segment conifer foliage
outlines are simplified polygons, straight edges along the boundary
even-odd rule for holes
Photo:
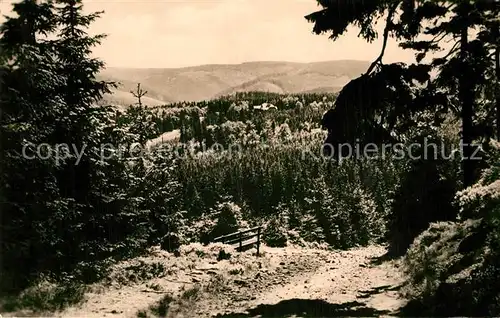
[[[307,16],[307,20],[314,23],[313,31],[317,34],[328,33],[334,41],[346,31],[349,26],[356,26],[360,28],[359,36],[372,43],[379,35],[375,30],[375,24],[381,16],[386,17],[380,54],[365,74],[349,83],[341,92],[334,110],[328,114],[326,125],[337,131],[329,137],[335,141],[345,139],[354,128],[350,128],[346,131],[338,131],[339,121],[350,118],[341,125],[361,128],[367,122],[381,116],[380,122],[369,125],[376,135],[372,140],[381,141],[376,137],[385,134],[379,130],[386,130],[385,136],[393,130],[400,135],[408,132],[404,129],[415,112],[430,111],[437,113],[434,124],[439,125],[448,112],[452,111],[463,120],[461,137],[464,145],[464,157],[470,158],[475,149],[470,145],[484,137],[492,136],[496,103],[493,91],[497,88],[498,77],[494,75],[495,66],[494,53],[498,46],[498,17],[500,13],[500,2],[487,0],[473,1],[464,0],[444,1],[422,0],[378,0],[372,1],[354,0],[336,0],[332,1],[318,1],[322,9]],[[402,48],[415,50],[417,64],[407,66],[402,63],[384,64],[383,59],[389,38],[396,39]],[[463,181],[466,186],[472,185],[479,175],[473,161],[466,158],[463,162]],[[430,53],[437,53],[430,61],[424,59]],[[436,78],[430,78],[431,71],[437,72]],[[446,49],[448,43],[452,43],[451,48]],[[399,128],[394,122],[400,122]],[[398,98],[393,98],[395,91]],[[356,114],[347,116],[343,113]]]
[[[2,290],[22,288],[41,273],[56,273],[73,272],[80,273],[79,278],[86,280],[97,278],[98,268],[108,257],[124,257],[142,249],[144,240],[133,240],[135,234],[145,237],[145,230],[140,221],[146,219],[145,212],[138,207],[139,198],[129,193],[136,191],[133,175],[128,172],[126,159],[113,158],[104,162],[100,159],[100,145],[108,143],[115,145],[139,140],[138,135],[129,133],[118,123],[116,110],[94,104],[114,84],[96,80],[96,76],[103,66],[103,62],[90,56],[92,48],[102,39],[103,35],[91,36],[86,33],[88,26],[99,16],[99,12],[88,15],[82,13],[82,0],[41,1],[25,0],[13,5],[14,16],[8,17],[0,30],[2,84],[0,88],[1,108],[1,210],[1,251]]]

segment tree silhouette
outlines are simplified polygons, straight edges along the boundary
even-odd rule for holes
[[[110,93],[110,88],[114,83],[95,80],[97,74],[104,65],[102,61],[89,57],[92,48],[100,43],[104,35],[89,36],[85,30],[103,12],[98,12],[87,15],[83,14],[82,0],[57,0],[56,14],[59,29],[58,38],[55,42],[57,53],[57,57],[60,74],[66,78],[66,83],[62,98],[66,105],[63,116],[68,118],[68,122],[60,122],[58,135],[78,149],[83,149],[84,144],[89,144],[93,127],[90,121],[97,110],[92,106],[106,93]],[[86,198],[90,190],[90,164],[87,158],[83,158],[78,165],[68,165],[60,174],[61,188],[66,189],[66,194],[80,201]]]
[[[48,215],[47,207],[59,199],[53,179],[55,163],[52,158],[45,160],[36,157],[32,160],[19,155],[25,146],[27,156],[32,156],[33,145],[46,141],[54,132],[53,125],[47,124],[53,122],[62,105],[57,96],[63,82],[54,67],[54,58],[50,53],[52,49],[51,43],[38,36],[52,32],[56,27],[56,21],[52,3],[39,4],[35,1],[26,0],[13,5],[13,11],[18,17],[8,17],[0,29],[0,46],[2,50],[0,56],[2,72],[2,84],[0,88],[0,97],[2,113],[0,128],[1,159],[2,168],[0,179],[2,190],[0,229],[2,236],[0,252],[0,265],[3,279],[1,288],[6,290],[19,288],[26,284],[30,277],[25,274],[34,272],[39,264],[30,260],[43,254],[43,244],[31,246],[30,242],[43,241],[42,234],[35,226]]]
[[[405,24],[416,23],[422,29],[421,33],[433,38],[429,40],[420,40],[410,39],[403,43],[402,47],[418,50],[417,60],[420,64],[428,52],[439,52],[445,41],[451,40],[452,48],[444,52],[446,54],[438,58],[434,58],[431,63],[432,67],[439,72],[437,79],[438,88],[447,90],[450,94],[458,96],[462,126],[462,137],[464,157],[463,164],[464,185],[468,186],[473,184],[475,180],[475,163],[470,159],[475,147],[471,145],[476,139],[489,134],[480,128],[481,124],[477,118],[481,87],[488,85],[484,75],[493,65],[493,59],[489,58],[490,43],[482,41],[483,34],[473,35],[470,31],[474,28],[489,31],[493,20],[500,15],[499,3],[494,1],[447,1],[441,2],[425,1],[408,14],[412,20],[407,19]],[[424,28],[423,21],[435,23],[428,23]],[[415,32],[408,33],[414,36],[419,35]]]
[[[354,80],[341,91],[335,107],[347,102],[352,112],[357,112],[362,118],[378,116],[376,111],[363,112],[362,108],[377,109],[387,109],[383,96],[390,96],[395,86],[387,79],[393,79],[395,74],[399,73],[403,75],[402,80],[407,80],[409,85],[403,95],[417,88],[413,83],[413,79],[422,79],[418,92],[412,91],[410,99],[393,101],[389,107],[391,111],[385,112],[389,117],[405,121],[410,117],[412,111],[432,110],[438,113],[445,113],[451,109],[458,109],[463,123],[461,136],[464,147],[463,174],[465,186],[470,185],[474,182],[474,164],[470,158],[474,148],[469,146],[476,139],[487,134],[475,117],[479,95],[478,91],[498,78],[484,78],[484,73],[491,69],[494,64],[488,53],[492,47],[498,47],[498,37],[491,36],[499,14],[499,1],[478,0],[473,2],[460,0],[450,1],[377,0],[373,1],[353,0],[318,0],[323,9],[306,16],[307,20],[314,23],[313,32],[317,34],[329,33],[331,39],[335,40],[346,31],[348,26],[353,25],[360,27],[360,36],[371,43],[377,36],[374,25],[381,15],[386,14],[386,26],[384,30],[381,54],[373,63],[365,74],[361,76],[365,80]],[[405,66],[401,64],[393,64],[390,68],[384,67],[383,58],[387,42],[390,37],[397,39],[403,48],[417,50],[417,64],[403,73]],[[351,91],[358,91],[359,95],[372,96],[371,90],[373,83],[369,79],[379,75],[378,98],[374,100],[367,97],[354,100]],[[424,59],[429,52],[441,52],[443,55],[433,59],[431,63],[425,63]],[[342,119],[332,122],[334,116],[330,113],[324,124],[333,129]],[[443,53],[444,42],[449,40],[453,42],[452,48]],[[438,71],[437,79],[431,79],[430,71]],[[484,31],[474,35],[470,32],[473,28]],[[456,96],[457,103],[451,102],[449,96]],[[420,40],[421,36],[431,37],[431,40]],[[345,136],[341,135],[329,138],[336,140]],[[353,120],[349,125],[358,126],[357,122]],[[489,42],[480,41],[487,37]],[[390,123],[386,122],[383,126],[387,127]],[[425,76],[421,72],[428,72]]]
[[[322,125],[330,130],[326,143],[383,142],[390,141],[392,135],[401,141],[421,143],[424,138],[436,139],[434,131],[450,113],[462,120],[461,140],[463,144],[462,176],[464,187],[473,184],[477,177],[479,168],[475,161],[469,159],[474,150],[470,145],[492,137],[496,105],[495,94],[498,98],[498,78],[495,72],[495,51],[498,47],[498,36],[495,32],[500,14],[498,1],[486,1],[378,0],[374,1],[338,0],[328,1],[319,1],[323,9],[307,16],[307,20],[314,23],[313,31],[318,34],[329,33],[331,39],[335,40],[346,31],[348,26],[353,25],[360,28],[359,36],[370,42],[376,38],[374,23],[380,16],[385,15],[385,28],[383,34],[381,53],[365,74],[347,84],[340,93],[333,108],[325,114]],[[457,168],[453,161],[439,160],[422,160],[409,162],[409,168],[402,176],[403,181],[393,197],[394,201],[388,216],[390,250],[395,255],[402,255],[417,235],[428,226],[429,222],[454,219],[457,213],[451,205],[453,195],[460,184],[453,173]],[[402,63],[384,64],[383,57],[389,37],[396,39],[402,48],[416,50],[416,64],[406,65]],[[428,59],[428,53],[436,53],[435,57]],[[443,44],[451,41],[451,49]],[[431,193],[437,189],[439,193],[437,197]],[[430,77],[432,71],[436,77]]]
[[[95,103],[114,84],[96,80],[96,76],[103,66],[102,60],[90,58],[91,50],[102,38],[88,36],[85,30],[99,14],[83,15],[81,1],[42,2],[26,0],[13,5],[14,17],[8,17],[0,29],[2,85],[0,86],[1,116],[0,129],[1,161],[0,180],[1,194],[0,249],[1,291],[15,290],[26,286],[41,273],[50,273],[62,278],[61,273],[73,272],[80,273],[79,279],[90,280],[103,269],[98,266],[82,268],[112,256],[130,255],[137,248],[142,248],[142,241],[133,237],[137,234],[145,235],[145,209],[137,208],[139,202],[134,173],[139,170],[129,172],[125,160],[114,158],[101,162],[100,145],[109,143],[116,144],[137,142],[138,137],[116,122],[116,111]],[[58,146],[66,144],[73,149],[85,150],[80,158]],[[35,153],[40,144],[46,144],[44,157]],[[127,240],[133,244],[122,245]]]

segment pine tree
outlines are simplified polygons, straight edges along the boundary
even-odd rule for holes
[[[67,121],[60,122],[58,128],[60,137],[74,145],[78,149],[82,149],[85,145],[90,146],[95,145],[96,140],[93,140],[91,119],[100,111],[94,104],[102,98],[103,94],[110,92],[110,87],[113,83],[95,80],[97,73],[104,67],[104,63],[98,59],[90,57],[93,47],[99,44],[105,36],[101,34],[94,36],[88,35],[86,30],[103,12],[98,12],[87,15],[83,14],[82,0],[57,0],[56,12],[59,29],[57,43],[57,57],[60,74],[66,78],[66,85],[62,94],[62,98],[66,106],[63,116]],[[69,190],[64,194],[83,201],[90,190],[90,164],[87,158],[83,158],[79,165],[68,165],[60,179],[64,181],[63,176],[67,176],[66,180],[61,184],[60,188]]]
[[[408,25],[412,25],[423,34],[433,38],[429,40],[416,40],[406,36],[407,41],[402,44],[403,47],[418,50],[417,60],[420,64],[429,52],[441,52],[445,41],[451,41],[452,47],[441,56],[434,58],[430,64],[438,73],[436,81],[436,88],[445,91],[452,96],[458,96],[457,112],[462,121],[462,130],[461,135],[463,146],[463,170],[464,186],[471,186],[476,180],[474,161],[470,159],[474,151],[473,142],[487,134],[484,129],[480,129],[481,124],[478,120],[479,103],[482,96],[479,92],[489,84],[485,75],[493,65],[493,59],[488,58],[489,44],[483,41],[484,35],[480,32],[474,34],[473,30],[489,28],[496,17],[500,16],[500,4],[495,1],[481,0],[477,1],[457,0],[439,2],[433,1],[422,1],[416,5],[414,9],[408,12],[408,17],[399,25],[403,28]],[[414,37],[418,33],[414,31],[409,33]],[[425,28],[423,22],[428,22]]]
[[[428,110],[443,114],[453,109],[463,121],[462,138],[463,144],[470,144],[481,135],[476,117],[478,90],[485,86],[483,73],[492,66],[491,59],[484,59],[485,53],[489,48],[481,43],[480,33],[473,35],[472,29],[493,28],[500,13],[498,1],[480,0],[476,1],[456,0],[452,1],[412,0],[376,0],[372,1],[354,0],[343,0],[327,1],[319,0],[322,10],[306,16],[307,20],[314,23],[314,33],[330,33],[330,38],[334,40],[344,33],[350,25],[360,26],[360,36],[371,43],[378,35],[374,26],[380,16],[385,13],[386,25],[383,36],[381,53],[363,76],[350,82],[341,92],[337,100],[335,110],[328,111],[326,126],[337,130],[329,136],[334,141],[338,141],[336,136],[350,134],[357,135],[362,131],[375,130],[368,135],[382,135],[383,141],[390,130],[396,128],[412,125],[412,113]],[[398,63],[383,65],[383,58],[388,41],[391,37],[397,39],[403,48],[417,50],[417,64],[408,67]],[[474,164],[469,158],[473,151],[473,147],[465,146],[463,165],[464,185],[470,185],[474,180]],[[442,51],[443,44],[450,39],[454,42],[452,48],[430,63],[423,62],[427,53]],[[378,116],[382,118],[383,129],[376,128],[371,120]],[[436,80],[431,80],[430,73],[433,69],[439,73]],[[418,80],[424,88],[416,90],[413,79]],[[491,46],[498,46],[498,37],[492,37]],[[432,40],[419,40],[422,35],[430,36]],[[450,102],[450,96],[454,96],[458,103]],[[405,130],[395,130],[401,134]],[[441,119],[437,116],[437,125]]]
[[[138,137],[116,124],[116,112],[107,107],[94,105],[108,90],[110,83],[96,81],[96,75],[104,64],[100,60],[90,58],[91,49],[103,36],[89,37],[84,30],[98,15],[82,15],[81,1],[59,1],[57,8],[51,2],[23,1],[13,6],[16,17],[9,17],[0,29],[2,83],[0,87],[1,115],[0,129],[1,161],[2,211],[0,229],[2,236],[0,250],[2,278],[2,290],[23,288],[41,273],[50,273],[60,277],[86,264],[94,264],[110,256],[125,257],[144,247],[146,211],[140,210],[138,202],[143,201],[138,190],[140,171],[129,170],[122,158],[112,158],[102,163],[100,159],[100,145],[107,143],[118,145],[124,142],[136,142]],[[84,155],[78,165],[75,155],[57,159],[54,155],[54,145],[65,143],[76,147],[80,152],[86,144]],[[50,145],[48,158],[29,157],[41,142]],[[78,271],[81,279],[90,279],[103,268],[97,266]]]
[[[131,143],[139,141],[140,136],[136,135],[128,136],[117,126],[115,113],[108,108],[96,104],[116,83],[96,80],[97,75],[104,66],[104,62],[97,58],[91,58],[92,48],[100,43],[104,35],[89,36],[86,29],[103,13],[99,12],[84,15],[82,0],[58,0],[56,7],[59,28],[58,39],[55,41],[59,73],[66,79],[66,85],[60,92],[65,108],[57,127],[64,141],[73,145],[78,149],[86,151],[78,164],[75,158],[71,158],[58,176],[59,188],[63,196],[73,199],[76,205],[75,214],[67,220],[73,227],[68,230],[75,234],[66,238],[65,261],[70,269],[77,261],[86,260],[98,261],[110,256],[112,250],[115,256],[124,257],[143,247],[145,243],[141,238],[145,232],[147,210],[139,209],[139,203],[144,199],[137,197],[137,176],[143,174],[142,163],[131,163],[130,154],[125,152],[119,157],[113,157],[103,162],[100,153],[102,144],[111,143],[118,148],[126,141]],[[126,246],[122,244],[124,240],[132,243]],[[128,161],[132,171],[128,171]],[[70,261],[71,255],[76,261]]]
[[[498,24],[499,2],[483,0],[474,1],[458,0],[453,1],[413,0],[377,0],[373,1],[353,0],[318,1],[323,9],[306,17],[309,21],[314,22],[314,33],[329,33],[334,40],[344,33],[351,24],[361,27],[360,36],[370,42],[376,38],[374,23],[381,15],[385,15],[385,24],[380,55],[371,65],[365,74],[347,84],[340,93],[335,103],[335,108],[327,112],[323,119],[323,125],[329,129],[328,143],[354,142],[358,136],[363,141],[383,143],[390,142],[389,133],[395,133],[401,141],[409,140],[422,144],[424,138],[433,137],[434,127],[439,126],[450,113],[461,119],[463,124],[461,138],[463,145],[489,138],[493,120],[490,114],[494,104],[490,96],[497,81],[492,73],[494,62],[492,52],[498,45],[498,38],[493,31]],[[430,222],[454,219],[456,211],[450,207],[454,192],[459,188],[459,182],[453,174],[447,175],[445,171],[456,168],[454,161],[426,160],[411,163],[412,169],[404,173],[403,180],[410,180],[398,190],[390,216],[389,231],[390,249],[400,255],[404,254],[414,237],[427,227]],[[409,66],[400,63],[384,64],[383,58],[389,38],[395,38],[403,48],[415,50],[417,63]],[[464,145],[464,159],[462,163],[463,186],[469,186],[476,180],[478,168],[470,157],[475,148]],[[433,189],[437,186],[434,178],[418,180],[411,174],[416,171],[421,175],[426,173],[434,176],[439,182],[440,197],[433,197]],[[440,207],[431,216],[422,204],[436,205]],[[436,57],[427,60],[428,53],[435,53]],[[452,43],[451,48],[443,49],[448,41]],[[432,70],[438,75],[434,79],[430,75]],[[418,128],[417,123],[424,123],[423,128]],[[423,190],[414,192],[413,186]],[[381,124],[373,120],[378,117]],[[419,213],[415,217],[413,210]]]
[[[13,11],[18,17],[9,17],[0,28],[0,57],[2,73],[0,91],[0,98],[2,114],[0,125],[1,164],[0,183],[2,190],[0,230],[2,234],[0,253],[2,277],[2,289],[8,290],[22,288],[30,281],[30,275],[46,264],[43,257],[48,241],[54,237],[46,237],[41,223],[51,212],[51,206],[60,200],[54,181],[54,173],[57,167],[53,157],[42,159],[33,155],[34,148],[41,143],[49,142],[53,131],[52,123],[63,105],[58,98],[58,89],[64,84],[64,80],[56,72],[51,42],[45,37],[56,28],[51,2],[39,4],[35,1],[27,0],[13,5]]]
[[[12,11],[19,15],[16,18],[9,17],[2,26],[2,40],[4,53],[13,54],[12,50],[16,50],[20,44],[24,44],[36,46],[41,46],[42,42],[38,38],[46,36],[54,31],[56,27],[53,9],[53,1],[48,1],[41,3],[35,0],[24,0],[13,4]]]

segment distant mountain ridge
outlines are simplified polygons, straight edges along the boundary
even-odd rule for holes
[[[130,92],[135,89],[137,83],[141,83],[141,87],[149,92],[143,100],[145,105],[154,105],[185,101],[195,101],[208,100],[237,92],[254,91],[265,91],[279,93],[334,92],[338,91],[350,80],[359,76],[367,70],[370,63],[366,61],[340,60],[334,61],[306,63],[286,62],[247,62],[239,64],[216,64],[175,68],[107,68],[100,73],[99,78],[119,82],[123,84],[114,90],[114,94],[105,96],[105,102],[112,103],[125,106],[137,102]]]

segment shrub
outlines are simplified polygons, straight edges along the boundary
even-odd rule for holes
[[[218,256],[217,257],[217,261],[227,260],[231,258],[231,254],[222,249],[219,252]]]
[[[402,256],[417,236],[428,227],[431,222],[455,220],[458,212],[453,205],[453,200],[459,183],[457,174],[453,172],[458,170],[458,163],[454,161],[447,161],[443,159],[435,159],[434,152],[429,151],[426,158],[410,162],[408,170],[403,175],[402,180],[393,197],[391,212],[388,216],[388,227],[389,253],[394,256]],[[425,144],[419,137],[416,141],[423,145]],[[424,152],[419,154],[423,156]]]
[[[211,209],[209,213],[205,214],[198,218],[193,223],[189,225],[190,229],[188,229],[189,235],[197,241],[207,244],[213,241],[215,238],[235,232],[240,228],[246,226],[246,222],[243,221],[241,208],[233,202],[227,201],[229,202],[218,203],[215,207]]]
[[[458,222],[434,224],[417,238],[410,248],[404,260],[404,266],[407,277],[406,288],[407,294],[412,300],[404,310],[410,315],[483,316],[498,316],[500,312],[500,289],[497,283],[500,267],[500,183],[498,178],[499,166],[498,145],[494,145],[491,155],[491,165],[477,184],[457,193],[456,203],[460,210]]]
[[[264,229],[262,235],[263,240],[268,246],[273,247],[286,247],[288,239],[287,234],[286,221],[282,219],[278,218],[273,218],[267,225]]]
[[[60,310],[69,305],[74,305],[80,303],[84,298],[86,288],[80,285],[69,282],[62,284],[49,283],[48,281],[40,281],[25,290],[16,297],[9,297],[3,298],[0,304],[0,311],[5,312],[3,313],[16,311],[22,309],[30,309],[39,312]]]
[[[169,252],[173,252],[178,251],[181,245],[181,242],[178,234],[173,233],[169,233],[162,238],[161,244],[161,248]]]

